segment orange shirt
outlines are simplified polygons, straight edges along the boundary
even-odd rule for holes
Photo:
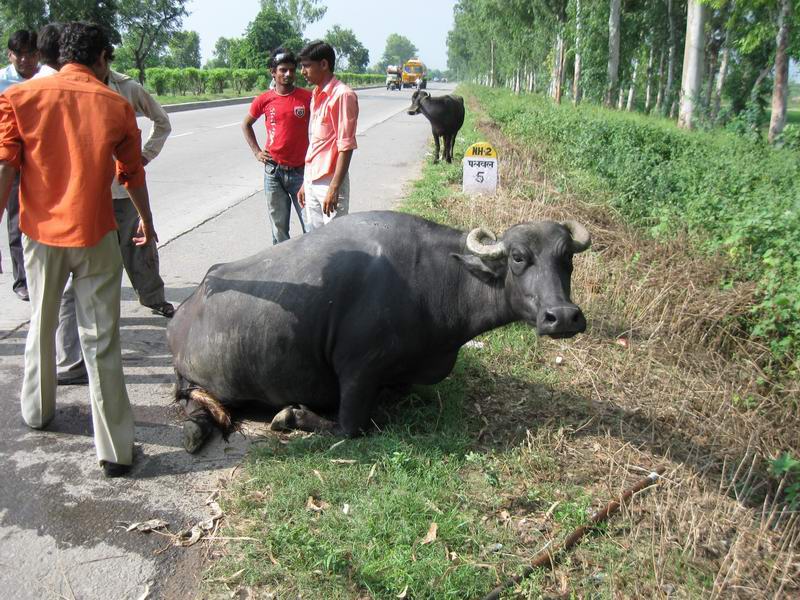
[[[0,96],[0,159],[21,170],[20,193],[20,229],[30,238],[47,245],[66,247],[88,247],[96,245],[109,231],[116,229],[110,189],[115,175],[114,156],[117,160],[116,172],[126,187],[139,188],[146,182],[141,161],[141,138],[133,110],[128,101],[99,81],[88,67],[73,63],[65,65],[59,73],[12,86]]]
[[[356,137],[357,120],[359,110],[357,96],[350,88],[334,77],[322,89],[318,85],[313,89],[311,107],[310,142],[306,156],[306,169],[305,178],[311,181],[315,181],[324,177],[333,175],[339,152],[357,148]]]

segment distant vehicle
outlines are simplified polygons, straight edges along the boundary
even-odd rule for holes
[[[427,69],[424,63],[418,59],[412,58],[405,62],[402,69],[402,87],[417,87],[417,89],[425,89],[427,86]]]
[[[386,90],[399,90],[403,87],[402,80],[402,68],[398,65],[388,65],[386,71]]]

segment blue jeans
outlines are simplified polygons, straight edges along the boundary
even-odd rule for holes
[[[300,188],[303,184],[303,168],[284,169],[280,167],[274,168],[272,164],[265,164],[264,186],[271,226],[273,245],[289,239],[289,231],[291,208],[293,204],[304,234],[306,230],[301,208],[298,201],[297,195]]]

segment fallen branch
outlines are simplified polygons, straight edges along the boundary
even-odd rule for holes
[[[576,545],[587,533],[619,510],[620,506],[626,502],[636,493],[656,483],[659,478],[665,472],[665,468],[661,467],[646,477],[642,479],[626,491],[616,500],[611,501],[601,510],[593,514],[588,523],[577,528],[566,538],[561,548],[551,552],[545,548],[535,556],[530,565],[524,569],[522,574],[513,577],[497,587],[482,599],[484,600],[499,600],[500,596],[504,590],[518,584],[538,568],[552,569],[555,565],[556,557]]]

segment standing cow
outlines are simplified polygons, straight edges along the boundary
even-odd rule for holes
[[[326,430],[353,436],[367,430],[374,402],[383,390],[406,390],[411,384],[435,384],[450,374],[462,345],[479,334],[514,321],[526,321],[542,335],[567,338],[585,330],[586,322],[580,308],[569,300],[573,255],[589,248],[590,236],[584,227],[572,221],[523,223],[507,230],[499,241],[483,227],[467,233],[406,214],[382,211],[358,213],[338,219],[311,234],[292,239],[243,260],[213,266],[193,294],[179,307],[166,332],[179,379],[178,398],[187,400],[189,418],[184,425],[184,444],[189,451],[196,451],[217,425],[230,432],[230,407],[259,403],[280,411],[272,427]],[[314,412],[337,412],[338,423],[319,418]]]
[[[463,98],[456,95],[447,95],[439,97],[432,97],[426,91],[418,90],[413,93],[411,106],[407,111],[409,115],[415,115],[421,113],[430,121],[435,144],[434,163],[439,162],[440,144],[439,138],[443,136],[444,142],[443,158],[447,163],[452,163],[456,135],[464,123],[465,111]]]

